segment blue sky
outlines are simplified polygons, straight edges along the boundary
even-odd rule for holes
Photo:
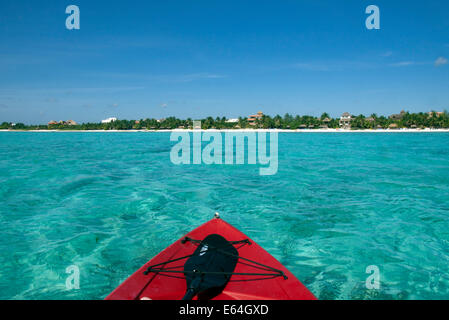
[[[170,116],[199,118],[211,115],[233,117],[248,115],[261,110],[271,115],[288,113],[318,115],[326,111],[335,117],[346,111],[356,114],[392,114],[404,109],[414,112],[449,109],[449,34],[449,1],[358,1],[354,0],[336,1],[327,0],[293,1],[172,1],[67,1],[1,0],[0,5],[0,121],[46,123],[50,120],[98,121],[111,116],[128,119],[159,118]],[[367,30],[365,26],[365,8],[371,4],[378,5],[381,13],[381,30]],[[72,4],[79,6],[81,14],[81,30],[67,30],[65,8]]]

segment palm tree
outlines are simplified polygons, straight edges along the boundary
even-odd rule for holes
[[[325,112],[321,115],[320,120],[325,120],[323,119],[329,118],[330,119],[331,118],[328,113]]]

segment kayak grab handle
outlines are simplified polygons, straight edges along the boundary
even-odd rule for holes
[[[232,241],[227,241],[230,243],[234,245],[235,244],[246,244],[250,245],[252,244],[250,240],[248,239],[242,239],[244,240]],[[199,240],[193,239],[189,237],[186,237],[180,241],[182,242],[180,243],[184,244],[189,241],[193,243],[201,243],[202,241],[203,240]]]

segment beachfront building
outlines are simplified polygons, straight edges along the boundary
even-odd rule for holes
[[[438,117],[442,116],[444,113],[445,112],[438,112],[430,111],[432,112],[428,112],[429,118],[433,117],[434,114]]]
[[[226,120],[226,123],[238,123],[239,121],[239,119],[237,118],[232,118],[234,119],[230,119]]]
[[[398,129],[398,125],[395,123],[389,125],[389,129],[395,130]]]
[[[348,112],[344,112],[346,113],[343,113],[341,117],[340,116],[339,126],[343,129],[349,129],[351,128],[351,124],[352,116]]]
[[[402,120],[402,119],[406,113],[403,109],[399,114],[393,114],[388,117],[392,120]]]
[[[48,125],[67,125],[71,126],[76,125],[78,124],[73,120],[69,120],[65,121],[61,120],[59,122],[52,120],[49,123],[48,121]]]
[[[331,121],[332,120],[328,117],[326,117],[323,119],[322,120],[323,123],[318,127],[321,129],[328,129],[329,127],[329,125]]]
[[[263,112],[259,111],[256,115],[250,115],[247,120],[249,124],[249,125],[253,125],[253,126],[255,125],[257,120],[262,120],[263,116]]]
[[[107,118],[107,119],[101,121],[101,123],[110,123],[118,120],[116,119],[118,118],[112,117],[111,118]]]

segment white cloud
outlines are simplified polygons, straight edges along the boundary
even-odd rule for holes
[[[390,66],[395,67],[401,67],[415,65],[415,62],[411,61],[403,61],[401,62],[390,64]]]
[[[142,87],[89,87],[67,88],[34,88],[30,87],[26,88],[20,87],[22,88],[4,89],[0,88],[0,94],[3,92],[9,94],[21,95],[26,93],[41,94],[62,94],[69,95],[81,93],[114,92],[127,91],[140,90],[146,88],[141,86]]]
[[[169,74],[149,75],[142,73],[120,73],[98,72],[85,74],[92,76],[97,76],[110,78],[127,79],[138,79],[141,81],[171,82],[191,82],[199,80],[210,79],[210,80],[217,79],[227,78],[227,75],[212,73],[204,72],[185,74]]]
[[[216,79],[225,78],[225,76],[224,75],[205,73],[196,73],[194,74],[189,74],[177,76],[172,77],[168,76],[169,79],[174,81],[175,82],[189,82],[202,79]]]
[[[447,59],[443,57],[440,57],[436,59],[435,63],[434,63],[436,67],[442,66],[443,65],[448,64],[448,60]]]
[[[327,61],[298,63],[291,65],[292,68],[309,71],[319,71],[323,72],[330,71],[340,71],[358,69],[369,69],[375,67],[375,65],[369,62],[357,61],[336,60],[334,61]]]

